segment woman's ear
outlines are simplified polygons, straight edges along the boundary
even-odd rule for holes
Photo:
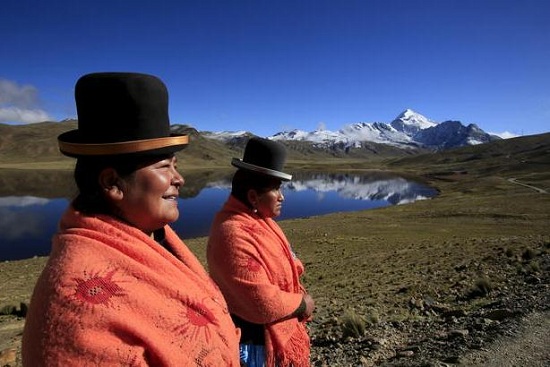
[[[252,207],[253,209],[257,209],[258,202],[258,198],[259,196],[256,190],[252,189],[249,189],[247,192],[247,198],[249,203]]]
[[[120,200],[123,196],[123,192],[121,186],[121,181],[120,177],[115,169],[111,168],[104,168],[100,173],[98,178],[100,186],[107,197],[113,200]]]

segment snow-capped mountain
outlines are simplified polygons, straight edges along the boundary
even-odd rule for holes
[[[413,137],[414,140],[426,146],[439,149],[446,149],[459,146],[481,144],[500,139],[500,138],[485,132],[476,125],[472,124],[465,126],[458,121],[446,121],[437,125],[418,131]]]
[[[282,141],[302,141],[309,142],[320,148],[331,148],[336,147],[345,149],[360,148],[366,144],[371,143],[386,144],[405,149],[417,148],[419,147],[437,150],[468,145],[474,145],[500,139],[499,137],[487,133],[474,124],[464,126],[460,121],[449,121],[438,123],[408,108],[395,118],[391,123],[377,122],[370,123],[360,122],[346,125],[342,129],[335,131],[320,129],[310,132],[299,130],[283,131],[267,138]],[[232,133],[226,132],[224,133],[210,133],[204,136],[225,141],[233,139],[242,132]]]
[[[437,123],[410,109],[407,109],[389,124],[396,130],[402,132],[410,136],[415,134],[421,130],[436,126]]]
[[[239,138],[247,134],[247,131],[229,131],[213,132],[207,131],[209,132],[202,132],[202,135],[205,137],[217,140],[224,141],[230,140],[235,138]]]

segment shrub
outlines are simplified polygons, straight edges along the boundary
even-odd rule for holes
[[[20,307],[19,311],[15,305],[5,305],[1,307],[0,308],[0,315],[12,315],[20,317],[26,317],[27,312],[28,310],[28,306],[26,303],[22,302],[20,303]]]
[[[526,260],[530,260],[536,257],[536,251],[531,248],[528,248],[524,250],[522,254],[522,259]]]
[[[493,287],[489,279],[485,277],[479,279],[475,282],[474,289],[478,291],[482,296],[488,295],[493,288]]]
[[[541,269],[539,263],[536,261],[532,261],[528,264],[527,269],[528,273],[536,273],[540,272]]]
[[[476,280],[473,287],[469,292],[466,297],[471,299],[474,298],[487,296],[491,291],[493,287],[489,279],[485,277]]]
[[[0,315],[15,315],[17,310],[16,311],[16,306],[12,305],[6,305],[1,308],[0,309]]]
[[[377,310],[373,308],[371,308],[368,313],[366,317],[365,321],[368,326],[373,326],[379,323],[380,322],[380,318],[379,314]]]
[[[352,310],[347,310],[342,319],[341,328],[343,333],[343,337],[360,337],[364,335],[366,330],[366,322],[363,317],[362,317]]]

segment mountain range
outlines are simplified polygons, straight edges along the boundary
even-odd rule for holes
[[[320,129],[310,132],[299,130],[284,131],[265,138],[281,141],[289,150],[289,158],[297,161],[312,160],[321,162],[327,159],[346,157],[357,159],[375,159],[387,157],[401,157],[443,150],[456,147],[476,145],[502,139],[485,132],[474,124],[464,125],[458,121],[435,122],[409,109],[402,113],[390,123],[375,122],[350,124],[337,131]],[[41,123],[22,125],[12,125],[0,124],[0,163],[71,161],[60,154],[57,145],[57,136],[61,133],[77,128],[77,120],[66,120],[59,122],[46,121]],[[203,167],[224,164],[232,157],[240,156],[249,137],[254,135],[254,132],[240,131],[236,132],[224,131],[219,132],[199,131],[190,125],[172,124],[171,129],[173,133],[189,134],[192,142],[182,155],[181,159],[186,165]]]
[[[438,123],[408,108],[389,123],[380,122],[368,123],[362,122],[350,124],[337,131],[320,129],[310,132],[296,129],[277,133],[267,138],[280,141],[295,141],[308,142],[319,148],[348,151],[357,148],[364,148],[368,143],[384,144],[403,149],[416,149],[421,148],[431,150],[441,150],[464,146],[480,144],[502,139],[498,136],[489,134],[474,124],[464,125],[459,121],[446,121]],[[241,131],[239,132],[204,132],[202,136],[227,142],[235,141],[251,134],[247,132]]]

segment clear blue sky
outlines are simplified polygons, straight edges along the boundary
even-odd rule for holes
[[[438,122],[451,119],[477,124],[484,130],[495,133],[534,134],[550,131],[550,1],[546,0],[237,0],[122,1],[118,0],[77,1],[73,0],[3,0],[0,5],[0,122],[20,123],[47,117],[56,121],[76,116],[73,93],[74,83],[81,74],[98,71],[138,71],[157,75],[167,84],[170,95],[170,114],[172,123],[189,123],[201,131],[246,130],[264,136],[295,128],[311,131],[321,126],[333,131],[354,122],[389,122],[408,107]]]

